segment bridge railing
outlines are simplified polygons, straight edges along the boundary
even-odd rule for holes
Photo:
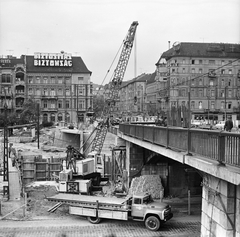
[[[240,133],[227,132],[214,130],[190,129],[178,127],[165,127],[157,126],[130,124],[119,124],[119,131],[126,135],[158,145],[166,147],[181,151],[186,151],[186,153],[198,155],[204,157],[211,159],[230,165],[235,166],[240,168]]]

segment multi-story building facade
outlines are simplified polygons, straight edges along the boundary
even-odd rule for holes
[[[90,81],[91,73],[84,63],[81,57],[72,57],[71,54],[62,52],[60,53],[36,53],[32,56],[28,55],[21,56],[20,61],[17,63],[13,61],[12,73],[9,72],[10,76],[10,81],[7,82],[11,88],[11,92],[14,99],[12,106],[16,111],[22,109],[22,106],[25,100],[30,98],[40,105],[40,121],[47,121],[58,122],[63,121],[67,123],[77,123],[85,120],[88,109],[92,107],[92,84]],[[1,68],[1,82],[5,80],[5,69]],[[1,93],[1,98],[3,97],[3,93]]]
[[[0,111],[3,112],[5,106],[7,108],[8,112],[18,111],[22,109],[22,105],[24,102],[26,97],[25,92],[25,86],[24,86],[26,78],[26,68],[24,60],[24,58],[17,58],[9,55],[5,57],[3,56],[0,57]]]
[[[213,120],[224,120],[226,116],[231,115],[235,121],[237,118],[237,114],[239,110],[240,94],[240,44],[206,43],[178,43],[162,54],[156,65],[156,81],[158,81],[160,86],[158,92],[156,89],[156,99],[160,104],[161,109],[167,110],[174,106],[186,105],[190,104],[190,108],[192,113],[192,118],[200,118]]]
[[[142,115],[147,112],[146,93],[146,85],[147,81],[151,78],[151,74],[141,74],[141,75],[129,81],[123,83],[123,84],[120,89],[119,94],[119,100],[117,104],[117,107],[119,112],[119,116],[133,116]]]

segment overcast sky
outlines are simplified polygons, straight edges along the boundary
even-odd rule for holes
[[[154,73],[155,65],[162,53],[168,49],[168,41],[172,44],[177,41],[184,42],[209,42],[240,43],[240,0],[234,0],[0,0],[0,55],[11,54],[18,57],[23,54],[28,54],[32,55],[36,52],[57,53],[63,50],[75,56],[81,56],[87,67],[92,73],[91,80],[95,83],[101,84],[106,76],[104,84],[109,83],[120,54],[111,68],[110,67],[125,37],[130,26],[133,21],[139,21],[136,36],[136,48],[133,49],[125,75],[124,81],[129,80],[142,73]],[[110,69],[109,75],[106,73]]]

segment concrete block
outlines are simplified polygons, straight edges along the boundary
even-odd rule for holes
[[[237,199],[240,199],[240,185],[239,185],[236,187],[237,191],[236,190],[237,194],[236,195]]]
[[[20,200],[21,187],[20,186],[19,174],[17,170],[15,169],[11,169],[11,171],[9,171],[9,192],[10,200]]]
[[[206,229],[202,224],[201,226],[201,237],[209,237],[210,235],[210,233],[208,229]]]
[[[201,215],[201,225],[202,225],[208,230],[210,230],[210,218],[206,213],[202,212]]]
[[[239,234],[240,234],[240,199],[237,199],[236,202],[236,229]]]
[[[227,230],[222,227],[223,226],[217,225],[216,228],[215,236],[220,237],[231,237],[235,236],[232,234],[234,233],[233,230]]]

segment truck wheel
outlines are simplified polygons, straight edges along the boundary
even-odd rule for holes
[[[157,231],[160,227],[160,221],[157,217],[153,216],[149,216],[145,221],[145,224],[146,228],[152,231]]]
[[[90,223],[94,224],[98,224],[101,220],[101,218],[95,217],[87,217],[87,219]]]

